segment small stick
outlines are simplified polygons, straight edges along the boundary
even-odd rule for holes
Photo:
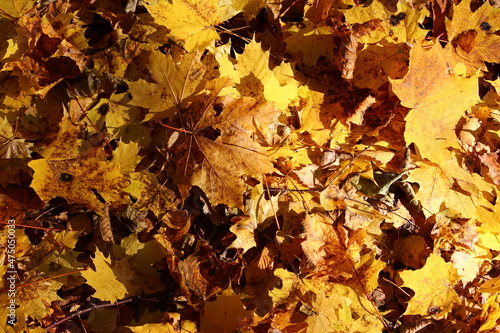
[[[269,197],[270,204],[273,211],[274,218],[277,226],[277,229],[280,230],[279,222],[278,219],[275,208],[274,207],[271,198],[272,200],[270,193],[268,184],[266,179],[263,176],[263,181],[264,181],[267,192],[267,193]]]
[[[360,156],[372,146],[372,143],[365,148],[350,161],[335,177],[324,187],[324,189],[328,188],[333,182],[335,180],[348,168],[353,164],[356,159]]]
[[[389,280],[384,277],[382,277],[383,280],[391,284],[400,290],[409,297],[411,297],[411,295],[409,294],[403,289],[395,283]]]
[[[47,332],[51,329],[75,317],[91,311],[95,309],[102,308],[112,307],[128,303],[141,297],[137,296],[132,298],[124,300],[109,304],[96,305],[86,309],[78,311],[75,313],[56,322],[45,328]]]
[[[39,283],[45,281],[50,280],[64,276],[74,274],[72,273],[84,271],[88,269],[88,266],[85,266],[84,268],[64,273],[54,276],[39,280],[27,283],[16,287],[16,289],[25,287],[31,285]]]
[[[9,225],[13,225],[19,227],[35,229],[43,230],[48,231],[67,231],[63,229],[58,229],[39,227],[31,226],[19,224],[14,223],[14,224],[4,222],[0,222],[0,224]],[[67,230],[73,232],[78,232],[75,230]]]
[[[85,117],[89,122],[94,129],[99,135],[110,149],[112,152],[113,150],[113,149],[110,143],[106,138],[96,126],[89,117],[86,112],[81,105],[77,97],[76,98],[77,95],[73,88],[66,80],[64,80],[66,84],[75,97],[75,100],[79,107],[83,113]]]
[[[168,125],[165,124],[160,120],[158,123],[162,126],[167,128],[170,129],[177,131],[184,132],[184,133],[193,134],[193,132],[192,131],[188,131],[183,129],[172,127]]]

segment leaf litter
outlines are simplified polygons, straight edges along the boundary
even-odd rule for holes
[[[424,328],[444,332],[493,332],[498,330],[498,201],[499,129],[497,56],[491,51],[498,34],[498,9],[493,3],[478,4],[465,0],[458,4],[403,2],[390,5],[377,1],[336,3],[325,1],[305,2],[227,1],[152,1],[123,5],[100,0],[88,3],[15,1],[0,11],[3,45],[0,94],[1,193],[4,222],[16,218],[16,256],[9,256],[7,245],[8,227],[1,227],[4,268],[15,268],[18,288],[16,323],[5,326],[7,332],[58,330],[109,332],[136,331],[203,331],[412,332]],[[2,292],[2,304],[7,305],[13,297]],[[221,315],[216,322],[208,313]]]

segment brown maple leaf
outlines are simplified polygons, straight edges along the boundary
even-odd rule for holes
[[[180,131],[185,135],[184,140],[180,139],[170,162],[175,164],[176,173],[174,180],[185,197],[191,186],[198,186],[205,191],[208,198],[213,205],[223,203],[231,207],[243,208],[243,195],[245,191],[245,176],[258,179],[264,174],[274,171],[273,165],[262,146],[252,138],[256,129],[255,124],[269,124],[275,121],[281,112],[270,103],[260,104],[253,98],[245,98],[237,99],[227,96],[223,97],[213,97],[208,101],[202,101],[181,112],[179,120],[184,129],[178,129],[162,123],[166,127]]]

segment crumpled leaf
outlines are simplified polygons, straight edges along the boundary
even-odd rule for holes
[[[304,221],[304,236],[305,240],[300,244],[308,260],[315,265],[317,271],[322,273],[329,272],[339,277],[349,278],[354,274],[352,268],[351,259],[347,250],[346,238],[346,231],[340,227],[335,225],[335,221],[332,217],[325,214],[308,214]]]
[[[497,150],[496,152],[488,153],[483,154],[479,156],[480,161],[482,162],[484,166],[488,169],[487,174],[494,184],[499,185],[500,185],[500,158],[499,153]]]
[[[258,184],[250,193],[250,198],[246,203],[247,208],[245,210],[246,215],[236,217],[231,221],[236,223],[231,226],[230,231],[234,233],[237,237],[235,241],[228,247],[233,248],[242,248],[244,253],[256,245],[255,232],[258,228],[264,229],[269,223],[263,223],[275,214],[278,208],[278,197],[272,197],[267,201],[265,197],[266,194],[262,184]]]

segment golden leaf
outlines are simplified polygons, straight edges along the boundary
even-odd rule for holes
[[[443,316],[450,312],[454,304],[461,302],[453,287],[460,278],[452,264],[453,263],[446,263],[443,258],[431,252],[423,268],[413,271],[403,271],[398,274],[404,281],[403,286],[410,288],[415,292],[415,296],[409,301],[408,306],[405,312],[406,315],[426,315],[430,312],[434,312],[435,308],[439,310],[439,315]]]
[[[459,148],[455,131],[457,123],[467,109],[479,101],[477,78],[465,78],[454,74],[452,70],[456,63],[449,45],[443,49],[437,41],[428,51],[422,45],[416,44],[410,53],[410,69],[402,80],[391,80],[394,92],[401,100],[401,104],[412,109],[406,117],[406,124],[405,139],[407,144],[415,143],[422,157],[427,158],[438,164],[450,158],[449,148]]]

